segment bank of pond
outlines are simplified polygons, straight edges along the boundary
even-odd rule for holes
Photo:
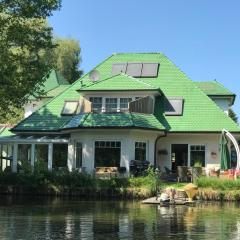
[[[70,172],[65,170],[51,172],[40,169],[34,171],[30,170],[18,173],[4,172],[0,172],[0,194],[27,195],[65,196],[71,196],[83,199],[143,199],[152,197],[157,195],[166,188],[183,189],[187,183],[163,182],[159,176],[155,174],[153,170],[149,169],[144,176],[100,179],[92,175],[85,174],[74,171]],[[215,177],[202,177],[195,179],[194,185],[195,183],[198,188],[198,192],[196,196],[197,200],[216,201],[240,201],[240,179],[235,180],[227,179],[222,179]]]

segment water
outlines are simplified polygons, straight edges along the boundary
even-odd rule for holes
[[[176,239],[180,240],[191,239],[221,240],[240,239],[240,209],[238,205],[234,204],[200,204],[195,207],[180,206],[172,207],[163,207],[159,208],[154,205],[143,205],[138,202],[100,201],[85,201],[38,198],[13,198],[0,196],[0,239],[83,239],[101,239],[105,240],[126,239]]]

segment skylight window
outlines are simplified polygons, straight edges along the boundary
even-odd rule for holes
[[[75,114],[79,105],[79,102],[77,101],[65,101],[64,106],[62,111],[62,115],[71,115]]]
[[[159,64],[157,63],[143,63],[142,74],[141,72],[141,77],[156,77],[158,76],[158,72]]]
[[[133,77],[141,77],[142,67],[143,64],[141,63],[128,63],[127,68],[127,72],[126,70],[127,75],[129,75]]]
[[[114,63],[112,66],[112,75],[116,75],[120,73],[126,73],[127,65],[127,63]]]
[[[140,63],[133,62],[130,62],[126,63],[113,63],[112,68],[112,75],[115,75],[121,73],[125,73],[130,76],[135,77],[157,77],[158,75],[159,63],[154,63],[138,62]]]
[[[167,98],[169,99],[165,99],[164,105],[165,115],[182,115],[183,111],[183,99],[181,98]]]

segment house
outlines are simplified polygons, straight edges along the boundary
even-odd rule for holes
[[[219,155],[219,140],[222,129],[226,129],[236,136],[240,135],[240,127],[227,116],[228,108],[234,103],[235,95],[216,81],[208,82],[194,82],[164,55],[160,53],[119,53],[110,56],[92,70],[70,86],[45,103],[37,110],[11,129],[13,135],[0,138],[1,147],[11,146],[9,152],[4,151],[4,158],[12,156],[11,169],[15,172],[20,168],[22,160],[28,160],[33,167],[37,161],[41,160],[45,162],[49,170],[68,166],[68,170],[79,169],[92,173],[97,167],[124,167],[128,173],[131,160],[149,161],[151,165],[176,170],[177,166],[204,166],[208,168],[219,166],[220,162]]]

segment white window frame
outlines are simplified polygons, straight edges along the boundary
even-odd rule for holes
[[[207,155],[207,144],[195,143],[197,144],[188,144],[188,167],[191,167],[191,146],[204,146],[205,148],[205,157],[204,155],[205,161],[205,167],[207,164],[207,157],[206,159]]]
[[[121,98],[125,98],[130,99],[131,97],[132,101],[134,101],[138,99],[143,98],[143,96],[103,96],[95,95],[97,96],[92,95],[90,96],[87,97],[87,98],[90,102],[90,98],[102,98],[102,107],[101,111],[102,113],[106,112],[106,99],[109,98],[117,98],[117,108],[116,112],[121,112],[120,101]],[[129,110],[129,106],[128,108],[124,110],[127,111]]]
[[[134,160],[138,160],[136,158],[136,154],[135,149],[136,151],[135,147],[137,142],[145,143],[146,145],[146,157],[145,161],[149,161],[149,148],[148,141],[136,140],[134,142]]]

